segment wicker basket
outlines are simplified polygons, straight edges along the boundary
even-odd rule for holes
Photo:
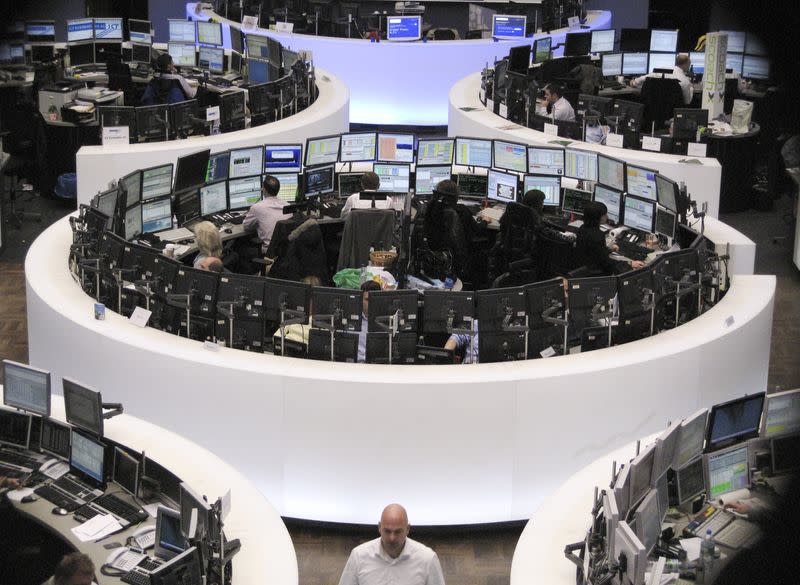
[[[374,251],[370,253],[370,261],[373,266],[386,267],[390,266],[394,262],[397,257],[397,253],[393,251]]]

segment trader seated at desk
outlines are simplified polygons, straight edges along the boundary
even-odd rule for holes
[[[161,53],[156,62],[156,72],[146,88],[142,97],[142,105],[171,104],[195,98],[197,90],[189,84],[185,78],[178,73],[174,65],[172,57],[167,53]]]
[[[247,212],[242,224],[244,229],[249,231],[255,229],[262,244],[262,249],[266,250],[269,245],[278,221],[291,217],[291,214],[285,214],[283,210],[287,203],[277,197],[280,190],[280,181],[272,175],[266,175],[262,183],[262,200],[252,205]]]
[[[672,74],[665,76],[668,78],[674,78],[678,80],[683,96],[684,103],[688,105],[692,102],[693,92],[693,86],[688,73],[691,67],[691,61],[689,55],[681,53],[676,56],[675,63]],[[636,88],[641,88],[646,78],[651,77],[661,77],[661,74],[652,73],[638,77],[629,82],[630,86]]]
[[[576,118],[574,110],[571,104],[563,97],[561,88],[557,84],[549,83],[544,87],[544,100],[537,101],[536,115],[551,116],[555,120],[574,122]]]
[[[368,171],[362,175],[360,182],[361,184],[361,191],[351,194],[347,199],[341,211],[340,218],[345,219],[352,209],[367,209],[371,208],[380,209],[393,209],[393,203],[389,195],[384,199],[373,200],[360,198],[361,193],[373,193],[378,191],[380,184],[380,179],[378,175],[372,171]]]
[[[95,583],[94,579],[95,567],[90,557],[83,553],[76,552],[65,555],[56,566],[54,575],[42,585],[92,585]]]
[[[611,251],[617,251],[615,244],[610,249],[606,244],[606,237],[600,226],[608,222],[607,209],[605,204],[598,202],[586,202],[584,209],[583,223],[578,230],[575,249],[577,264],[586,267],[591,275],[610,275],[630,269],[636,269],[644,267],[646,263],[639,261],[615,261],[610,257]]]

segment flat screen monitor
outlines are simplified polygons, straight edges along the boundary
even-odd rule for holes
[[[492,37],[499,39],[516,39],[525,38],[526,34],[526,17],[515,15],[504,15],[496,14],[492,16]]]
[[[590,52],[594,54],[599,53],[609,53],[614,51],[615,33],[615,29],[600,29],[591,31]]]
[[[151,53],[151,46],[147,44],[137,43],[131,43],[131,62],[150,64],[152,56]]]
[[[415,196],[424,196],[431,195],[435,187],[443,180],[450,180],[452,176],[452,167],[448,165],[440,166],[417,166],[415,176]]]
[[[768,57],[745,55],[743,59],[742,68],[742,78],[749,79],[768,80],[770,76],[770,65]]]
[[[273,175],[280,182],[280,188],[277,197],[282,200],[291,203],[296,201],[299,193],[300,183],[300,177],[298,173],[277,173]]]
[[[672,424],[665,429],[657,438],[655,444],[655,452],[653,466],[653,479],[657,480],[672,467],[673,459],[679,436],[680,428],[680,424]]]
[[[482,199],[486,198],[488,190],[488,180],[486,175],[466,174],[461,173],[456,176],[457,183],[459,188],[460,194],[462,198]]]
[[[28,449],[30,443],[31,415],[4,409],[0,409],[0,444],[4,444],[24,449]]]
[[[414,154],[415,138],[413,134],[378,133],[377,139],[378,143],[377,154],[377,160],[385,162],[414,163]]]
[[[586,55],[590,52],[592,37],[591,33],[586,33],[568,32],[565,39],[564,52],[565,57]]]
[[[423,326],[424,333],[452,333],[453,329],[461,329],[472,330],[475,311],[474,293],[467,291],[451,291],[430,289],[423,292],[425,310]]]
[[[692,71],[696,74],[702,75],[704,73],[705,57],[705,52],[693,52],[695,51],[689,53]]]
[[[772,439],[770,441],[772,460],[772,474],[782,474],[800,469],[800,435],[794,434]]]
[[[556,208],[561,206],[561,176],[526,174],[523,179],[523,196],[531,190],[539,190],[545,194],[543,206]]]
[[[124,215],[123,232],[124,238],[129,241],[142,233],[142,226],[141,203],[138,203],[127,209]]]
[[[647,493],[651,485],[653,467],[655,452],[655,444],[651,444],[642,450],[640,454],[630,463],[630,499],[629,508],[633,508]]]
[[[592,192],[568,188],[564,188],[562,199],[562,208],[564,212],[572,213],[580,215],[583,215],[585,203],[591,201]]]
[[[154,553],[155,557],[161,559],[168,560],[173,558],[186,550],[188,543],[181,533],[181,519],[180,512],[163,506],[159,505],[157,510],[156,523],[156,535]]]
[[[246,34],[246,46],[248,59],[260,59],[269,60],[269,48],[268,37],[251,34]]]
[[[315,327],[324,327],[328,329],[332,326],[335,330],[358,331],[366,327],[362,322],[362,291],[323,287],[313,287],[311,293],[311,306],[313,310],[313,322]]]
[[[117,209],[117,204],[119,197],[119,189],[112,189],[97,195],[94,202],[97,209],[109,217],[109,223],[105,229],[112,229]]]
[[[134,497],[138,497],[139,473],[140,461],[119,447],[115,447],[114,452],[113,481],[119,485],[123,490]]]
[[[3,396],[5,405],[20,409],[44,416],[50,416],[51,379],[48,371],[8,360],[3,360],[4,380]]]
[[[626,516],[628,509],[630,485],[630,465],[623,465],[614,479],[613,484],[613,493],[615,502],[621,519]]]
[[[743,31],[732,31],[722,30],[718,32],[727,34],[727,53],[745,53],[746,33]]]
[[[744,444],[721,450],[704,456],[704,466],[706,491],[708,500],[713,501],[727,493],[748,488],[750,484],[750,479],[748,455],[748,446]]]
[[[70,470],[97,487],[105,488],[105,475],[104,471],[105,449],[104,444],[78,431],[73,431],[72,435],[70,457]]]
[[[529,146],[527,154],[528,166],[528,173],[540,175],[563,176],[564,172],[564,148],[539,147]]]
[[[112,42],[113,41],[103,42],[96,41],[95,46],[95,59],[97,63],[103,64],[107,64],[110,55],[113,54],[122,56],[122,45],[120,41]]]
[[[678,442],[675,449],[675,458],[673,462],[673,468],[681,468],[701,453],[703,449],[708,411],[707,409],[701,409],[682,421]]]
[[[416,332],[417,328],[419,308],[419,292],[415,290],[393,290],[389,291],[374,291],[369,293],[368,332],[381,332],[386,331],[389,324],[388,317],[395,316],[394,326],[398,332]]]
[[[515,174],[501,172],[490,168],[487,174],[487,195],[488,199],[502,203],[518,202],[518,189],[519,177]]]
[[[624,585],[639,585],[645,582],[645,577],[647,561],[647,549],[627,522],[621,520],[617,525],[616,531],[614,537],[615,547],[615,551],[619,558],[624,556],[627,568],[619,582]]]
[[[139,139],[152,140],[166,140],[168,113],[168,105],[164,104],[157,104],[159,105],[135,107],[136,119],[137,135]]]
[[[122,41],[123,39],[123,33],[122,18],[94,18],[94,36],[97,41],[111,40]]]
[[[210,157],[210,150],[207,149],[177,158],[174,191],[179,191],[204,184]]]
[[[213,74],[224,74],[224,49],[220,47],[216,47],[200,46],[198,50],[198,57],[197,66],[201,69],[207,70]]]
[[[661,535],[661,519],[658,495],[658,491],[655,488],[646,492],[646,495],[638,507],[635,514],[635,520],[636,532],[638,537],[644,546],[648,555],[654,549]]]
[[[728,52],[726,56],[726,70],[731,70],[735,74],[741,76],[743,67],[743,54],[738,53],[734,53]]]
[[[219,97],[219,102],[222,127],[228,126],[232,128],[236,128],[235,123],[240,122],[244,126],[245,114],[245,98],[247,94],[245,91],[235,91],[221,94]]]
[[[223,211],[227,211],[227,181],[223,180],[207,184],[199,188],[200,215],[207,216]]]
[[[264,174],[285,173],[300,173],[302,166],[302,144],[286,144],[284,145],[266,145],[264,148]]]
[[[315,167],[306,168],[304,174],[304,183],[305,187],[304,192],[306,196],[315,196],[330,193],[334,191],[335,165],[331,164],[329,165],[323,165]]]
[[[623,52],[638,52],[649,51],[650,43],[650,30],[645,28],[622,28],[620,31],[619,50]]]
[[[709,414],[706,439],[706,450],[710,451],[754,437],[758,436],[760,423],[762,416],[765,393],[761,392],[713,406]]]
[[[746,34],[745,53],[749,55],[762,56],[767,56],[768,52],[767,48],[760,37],[753,33],[748,32]]]
[[[196,34],[195,23],[194,21],[178,19],[168,19],[168,27],[169,35],[168,39],[170,43],[188,43],[194,45],[196,42]]]
[[[70,43],[82,41],[93,40],[94,38],[94,20],[91,18],[84,18],[80,19],[75,19],[67,20],[67,41]]]
[[[628,163],[626,166],[626,177],[627,193],[651,201],[657,201],[657,187],[656,178],[659,173],[655,170],[641,167]]]
[[[648,72],[653,73],[656,69],[673,71],[675,63],[675,53],[662,53],[650,52],[648,59]]]
[[[565,148],[564,171],[564,176],[576,179],[592,181],[597,181],[598,175],[598,156],[596,152],[586,151],[569,148]]]
[[[626,76],[631,76],[644,75],[648,73],[648,62],[649,54],[644,52],[627,52],[623,54],[622,74]]]
[[[763,437],[769,439],[800,432],[800,390],[791,390],[766,396],[763,419],[761,426],[761,433]]]
[[[68,378],[63,377],[63,391],[67,422],[73,425],[86,430],[98,436],[103,436],[103,423],[102,400],[101,393]]]
[[[544,38],[539,38],[534,41],[532,53],[533,55],[533,63],[536,64],[549,60],[551,56],[552,44],[552,37],[542,37]]]
[[[415,41],[421,39],[422,27],[422,17],[418,15],[414,16],[390,16],[386,17],[386,39],[389,41]]]
[[[621,160],[602,154],[598,154],[598,174],[597,181],[603,185],[619,191],[625,191],[626,185],[626,181],[625,162]]]
[[[379,177],[380,183],[378,191],[381,192],[408,193],[410,188],[410,165],[401,163],[373,163],[373,170]]]
[[[649,52],[675,53],[677,50],[678,36],[679,30],[652,29],[650,35]]]
[[[264,60],[252,59],[248,59],[248,82],[251,84],[261,84],[269,82],[271,80],[270,75],[270,66],[268,62]]]
[[[629,195],[626,195],[624,199],[624,207],[623,222],[625,226],[647,233],[653,233],[655,229],[655,218],[656,204],[655,202]]]
[[[34,63],[45,63],[53,60],[55,52],[55,48],[53,44],[31,44],[31,61]]]
[[[132,43],[140,43],[148,45],[152,45],[152,26],[150,21],[133,19],[128,19],[129,39]]]
[[[242,53],[235,51],[231,51],[229,58],[229,66],[228,68],[229,72],[234,72],[238,74],[242,74]]]
[[[71,447],[71,427],[67,425],[45,417],[41,422],[40,447],[41,451],[66,461],[69,459]]]
[[[314,138],[310,138],[306,141],[305,160],[305,166],[316,166],[326,164],[332,164],[337,162],[340,149],[341,135],[330,136]]]
[[[172,585],[201,583],[203,580],[203,573],[204,571],[200,552],[196,547],[192,547],[175,556],[165,563],[157,567],[150,575],[150,585]]]
[[[527,146],[524,144],[498,140],[493,140],[493,167],[498,169],[520,173],[524,173],[528,170],[527,155]]]
[[[365,173],[355,172],[351,173],[338,173],[337,179],[338,181],[338,194],[340,199],[345,199],[352,194],[361,191],[361,179]]]
[[[244,177],[250,177],[254,175],[259,175],[262,173],[263,165],[264,147],[260,146],[254,146],[238,149],[232,149],[230,152],[228,177],[234,179]]]
[[[605,204],[610,223],[616,225],[620,224],[622,213],[622,199],[623,201],[622,191],[607,187],[599,183],[595,185],[593,197],[593,201]]]
[[[94,51],[95,47],[93,42],[85,42],[87,43],[70,44],[68,47],[68,52],[71,66],[77,66],[91,64],[95,62],[95,58]]]
[[[142,170],[142,186],[141,197],[143,201],[153,198],[171,194],[172,188],[173,163],[166,164]]]
[[[28,43],[50,43],[55,42],[55,21],[49,20],[37,20],[35,21],[29,21],[25,22],[25,38]]]
[[[248,209],[254,204],[260,201],[262,197],[261,182],[261,174],[249,177],[231,178],[228,182],[228,209],[232,211],[242,209]]]
[[[488,139],[457,137],[455,143],[456,147],[455,164],[465,166],[471,167],[490,168],[492,164],[492,140]]]
[[[668,210],[658,207],[656,215],[655,233],[663,236],[671,240],[675,238],[676,214]]]
[[[454,139],[450,138],[444,138],[440,139],[419,139],[417,146],[417,165],[452,165],[454,158]]]
[[[622,75],[623,67],[623,53],[606,53],[601,56],[601,72],[603,77],[614,77]]]
[[[679,506],[693,500],[705,491],[705,487],[703,467],[703,458],[698,455],[683,466],[676,469],[675,474],[676,499]]]
[[[173,214],[171,196],[170,195],[147,200],[141,204],[142,222],[142,233],[155,233],[173,228],[172,222]]]
[[[191,488],[186,482],[180,483],[180,506],[181,532],[184,538],[202,540],[208,533],[210,522],[211,507],[206,500]]]
[[[218,47],[222,47],[222,26],[220,22],[201,21],[197,21],[196,26],[197,42],[201,44],[212,45]]]
[[[206,174],[206,182],[213,182],[229,178],[228,177],[230,156],[230,151],[222,151],[224,152],[215,153],[210,155]]]
[[[196,52],[195,45],[193,44],[170,42],[168,45],[168,54],[172,57],[173,63],[176,67],[194,67],[196,64]]]
[[[665,208],[673,213],[677,213],[677,193],[679,188],[676,182],[660,174],[656,174],[657,193],[658,203]]]
[[[509,54],[507,58],[507,71],[517,73],[521,75],[527,75],[530,66],[531,54],[531,48],[530,44],[526,44],[519,46],[513,47],[509,50]]]
[[[377,140],[377,134],[374,132],[366,132],[362,133],[347,133],[341,135],[341,143],[339,151],[339,162],[372,162],[376,160]]]

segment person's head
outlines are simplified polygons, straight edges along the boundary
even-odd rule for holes
[[[361,187],[363,190],[372,191],[377,191],[380,185],[380,178],[375,172],[369,171],[363,174],[360,181]]]
[[[173,59],[169,53],[161,53],[158,57],[156,61],[156,69],[161,72],[166,73],[174,72],[175,68],[173,63]]]
[[[213,256],[209,256],[204,258],[199,262],[198,267],[203,270],[220,273],[224,271],[224,266],[222,261],[220,258]]]
[[[275,176],[271,175],[266,175],[263,180],[262,185],[262,192],[265,197],[272,197],[277,196],[280,190],[280,182]]]
[[[689,55],[685,53],[678,53],[675,60],[675,65],[681,69],[685,72],[688,72],[691,66],[691,61]]]
[[[93,563],[89,556],[83,553],[74,552],[66,555],[62,558],[56,566],[53,579],[54,585],[91,585],[94,576],[95,568]]]
[[[364,316],[368,316],[368,300],[370,291],[377,291],[381,290],[380,284],[373,280],[368,280],[361,285],[360,288],[362,292],[362,312]]]
[[[537,189],[533,189],[526,192],[523,197],[522,202],[525,205],[535,210],[541,214],[543,211],[543,207],[546,197],[545,193]]]
[[[583,215],[583,225],[586,227],[598,227],[602,224],[608,222],[607,213],[607,208],[605,204],[600,202],[586,202],[584,206]]]
[[[434,195],[439,197],[444,202],[448,204],[455,205],[458,200],[460,193],[457,183],[448,179],[446,179],[441,181],[434,187],[433,192]]]
[[[390,504],[383,510],[379,525],[379,532],[382,546],[385,552],[392,558],[397,558],[403,550],[409,531],[409,524],[406,510],[400,504]]]
[[[203,221],[194,226],[195,241],[200,253],[206,256],[222,257],[222,244],[220,235],[218,230],[214,224],[207,221]]]
[[[552,104],[562,97],[562,90],[558,84],[552,83],[548,83],[544,88],[544,99],[548,104]]]

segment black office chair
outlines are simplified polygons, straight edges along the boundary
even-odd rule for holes
[[[427,241],[428,248],[433,252],[446,251],[452,260],[453,272],[463,281],[472,282],[471,274],[470,255],[471,247],[459,216],[456,210],[439,200],[429,202],[426,211],[423,230]]]
[[[533,209],[525,205],[512,202],[507,205],[505,213],[501,221],[500,230],[495,250],[495,274],[507,272],[512,263],[525,259],[533,259],[534,247],[536,240],[535,230],[536,220]]]
[[[129,65],[121,61],[121,57],[115,54],[111,54],[108,59],[107,63],[108,85],[109,89],[116,91],[122,91],[124,95],[124,103],[127,105],[135,105],[137,102],[135,89]]]
[[[567,240],[562,240],[553,238],[545,233],[541,233],[537,241],[537,256],[539,263],[539,280],[546,280],[558,276],[566,276],[572,270],[577,268],[575,259],[574,246],[574,242]]]
[[[457,40],[458,36],[457,32],[453,29],[449,28],[437,28],[432,31],[433,32],[432,39],[435,41],[442,41]]]
[[[684,107],[683,94],[677,79],[671,78],[648,77],[643,84],[641,92],[641,100],[645,107],[642,128],[642,132],[649,132],[654,122],[656,131],[662,129],[666,126],[666,121],[672,117],[674,109]]]

